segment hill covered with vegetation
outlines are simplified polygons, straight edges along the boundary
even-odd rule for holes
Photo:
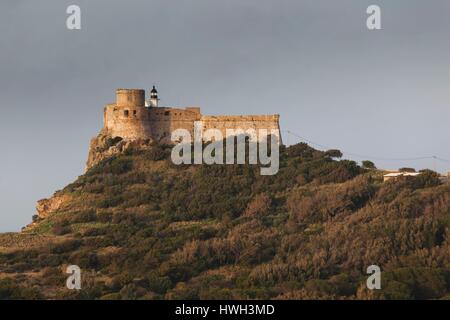
[[[62,298],[85,299],[375,299],[441,299],[450,297],[450,184],[441,184],[435,172],[425,171],[417,177],[402,177],[384,183],[380,171],[363,169],[352,161],[335,159],[336,151],[322,152],[301,143],[281,150],[280,169],[275,176],[261,176],[257,165],[172,165],[169,147],[154,145],[148,148],[129,148],[96,164],[74,182],[54,195],[52,203],[43,203],[42,213],[21,233],[0,234],[0,299],[45,299]],[[65,267],[77,264],[82,270],[82,290],[67,290]],[[382,269],[382,290],[366,289],[367,267],[376,264]]]

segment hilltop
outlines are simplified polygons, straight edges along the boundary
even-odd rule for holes
[[[261,176],[256,165],[174,165],[170,160],[170,147],[149,142],[126,144],[121,140],[95,141],[98,150],[91,154],[88,171],[51,198],[38,203],[38,213],[23,233],[0,234],[0,299],[16,298],[47,299],[57,298],[90,299],[303,299],[450,299],[450,185],[441,183],[436,173],[425,171],[416,177],[401,177],[383,183],[382,171],[362,169],[353,161],[335,159],[335,151],[318,151],[303,143],[280,149],[280,170],[275,176]],[[73,264],[82,268],[83,289],[78,291],[67,290],[65,267]],[[382,268],[382,290],[369,291],[366,287],[366,268],[374,264]]]

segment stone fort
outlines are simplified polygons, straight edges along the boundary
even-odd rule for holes
[[[163,143],[172,143],[171,138],[171,133],[177,129],[187,129],[193,137],[194,126],[194,122],[201,121],[203,126],[203,130],[214,129],[220,130],[224,138],[227,137],[226,129],[240,129],[245,130],[252,129],[256,130],[260,129],[275,130],[279,133],[279,115],[238,115],[232,116],[228,115],[210,116],[202,115],[199,107],[191,107],[181,108],[175,107],[159,106],[159,102],[158,93],[154,85],[148,100],[145,97],[145,90],[141,89],[116,89],[116,103],[107,104],[104,108],[104,126],[102,130],[102,134],[113,137],[120,137],[125,140],[151,139]]]

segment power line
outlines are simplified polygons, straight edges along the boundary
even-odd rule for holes
[[[450,160],[448,160],[435,156],[432,157],[435,159],[443,162],[450,163]]]
[[[434,159],[443,162],[450,163],[450,160],[445,159],[437,156],[423,156],[408,158],[392,158],[380,157],[355,153],[344,151],[342,150],[343,153],[352,156],[364,159],[368,159],[384,161],[411,161],[429,159]],[[332,147],[326,146],[315,142],[311,140],[301,136],[289,130],[282,130],[300,139],[305,141],[310,144],[313,145],[326,149],[333,149]]]

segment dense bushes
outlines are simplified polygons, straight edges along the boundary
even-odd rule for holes
[[[290,210],[292,219],[299,223],[311,223],[324,222],[346,212],[352,212],[364,206],[374,193],[374,188],[367,177],[358,177],[350,182],[334,187],[332,193],[328,187],[320,188],[314,191],[308,189],[302,188],[292,192],[287,202],[287,208]]]
[[[125,173],[132,169],[132,159],[126,157],[120,156],[118,157],[114,156],[105,160],[104,160],[92,168],[86,173],[87,175],[104,174],[112,174],[117,175]]]
[[[49,237],[30,250],[18,249],[0,255],[0,271],[11,276],[0,281],[0,298],[39,298],[158,299],[162,298],[285,299],[439,299],[447,296],[450,288],[450,232],[450,186],[440,184],[437,174],[426,170],[416,177],[405,177],[382,183],[376,170],[366,170],[349,160],[334,161],[342,155],[337,150],[319,151],[301,143],[281,150],[279,173],[273,176],[261,176],[257,165],[174,166],[170,161],[168,147],[155,145],[143,150],[131,149],[125,153],[103,161],[62,191],[71,195],[72,199],[64,208],[44,219],[38,219],[34,231]],[[62,273],[67,264],[78,264],[89,276],[83,294],[62,291],[67,274]],[[366,267],[373,264],[379,265],[383,272],[382,291],[368,291],[365,285]]]
[[[15,300],[21,299],[28,300],[41,299],[42,295],[37,287],[31,288],[23,286],[19,286],[16,282],[9,278],[4,279],[0,279],[0,300],[10,300],[8,299]]]

